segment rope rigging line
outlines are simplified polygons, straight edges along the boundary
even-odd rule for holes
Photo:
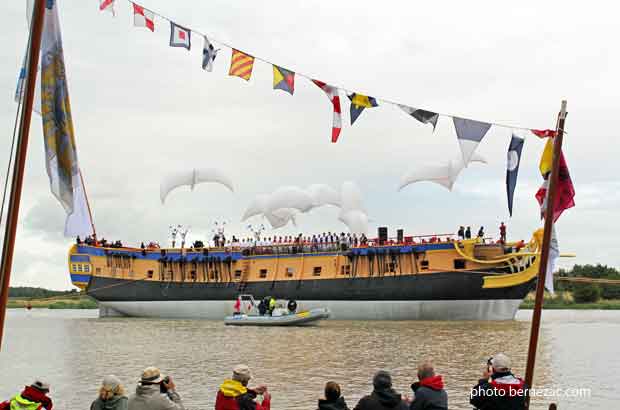
[[[9,184],[9,177],[13,160],[13,155],[15,151],[15,145],[19,120],[23,98],[23,91],[26,80],[22,81],[19,81],[16,93],[18,97],[14,126],[9,154],[9,161],[8,161],[3,190],[2,200],[0,208],[0,225],[3,220],[6,198]],[[26,55],[29,55],[30,42],[31,32],[29,35],[26,51]]]
[[[178,25],[199,35],[215,42],[224,47],[241,51],[229,43],[209,34],[206,34],[200,31],[178,23],[166,16],[140,5],[142,7],[161,19]],[[531,130],[536,128],[529,127],[514,126],[495,122],[481,121],[494,126],[517,131],[526,131],[528,135]],[[395,106],[404,106],[412,108],[421,109],[419,106],[400,103],[390,99],[381,97],[373,97],[376,101]],[[440,116],[452,118],[459,118],[470,121],[480,121],[468,117],[440,112],[433,110],[427,110]],[[329,85],[348,94],[356,93],[361,94],[348,88],[342,87],[330,82],[325,82]],[[247,54],[257,60],[272,66],[283,67],[264,58],[256,56],[252,54]],[[296,74],[311,81],[317,79],[317,76],[311,76],[295,70],[291,70]],[[126,0],[131,5],[138,4],[131,0]]]

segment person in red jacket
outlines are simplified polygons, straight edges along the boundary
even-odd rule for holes
[[[410,405],[410,410],[448,410],[448,397],[444,388],[444,384],[442,376],[436,374],[433,364],[429,359],[419,363],[417,376],[419,381],[412,384],[412,389],[414,393],[414,399]]]
[[[11,399],[7,401],[0,403],[0,410],[10,410],[14,408],[40,410],[44,409],[47,410],[52,410],[53,406],[52,400],[47,395],[49,392],[49,385],[39,380],[35,380],[30,386],[26,386],[22,392]]]
[[[233,370],[232,378],[224,380],[217,394],[215,406],[215,410],[270,410],[270,403],[271,397],[266,386],[262,385],[255,388],[248,388],[248,383],[251,378],[250,369],[245,365],[237,365]],[[261,403],[256,401],[257,395],[262,395],[263,399]]]

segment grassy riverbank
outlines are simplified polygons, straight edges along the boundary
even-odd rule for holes
[[[554,297],[545,292],[544,303],[544,309],[564,309],[587,310],[620,310],[620,300],[616,299],[601,299],[596,302],[584,303],[579,303],[575,302],[570,292],[558,292]],[[534,292],[528,294],[520,306],[520,309],[533,309],[534,305]]]
[[[9,295],[8,308],[24,308],[29,305],[33,308],[62,309],[96,309],[98,306],[96,300],[88,296],[79,293],[78,289],[66,290],[52,290],[35,287],[9,287]]]
[[[42,299],[10,298],[8,304],[8,308],[25,308],[29,302],[33,309],[36,308],[59,309],[94,309],[98,308],[97,302],[93,299],[87,296],[80,296],[80,297],[60,299]]]

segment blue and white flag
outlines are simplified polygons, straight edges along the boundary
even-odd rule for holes
[[[172,47],[182,47],[188,50],[192,49],[191,48],[191,31],[181,26],[174,23],[175,22],[170,22],[171,27],[170,40],[169,45]]]
[[[512,216],[513,204],[513,198],[517,180],[520,162],[521,154],[524,143],[524,139],[513,134],[508,149],[507,158],[506,184],[508,203],[508,208],[510,216]]]
[[[204,36],[204,42],[202,58],[202,68],[207,71],[211,72],[213,69],[213,63],[217,55],[219,49],[215,49],[213,45],[211,44],[206,36]]]
[[[457,136],[461,150],[465,167],[469,163],[475,150],[490,128],[491,124],[483,122],[455,117],[453,117],[453,120]]]

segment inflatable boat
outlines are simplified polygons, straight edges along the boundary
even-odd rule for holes
[[[331,312],[326,308],[314,308],[316,309],[307,310],[294,313],[287,313],[279,315],[265,315],[239,314],[228,316],[224,319],[225,325],[248,326],[295,326],[311,324],[323,319],[329,318]]]

